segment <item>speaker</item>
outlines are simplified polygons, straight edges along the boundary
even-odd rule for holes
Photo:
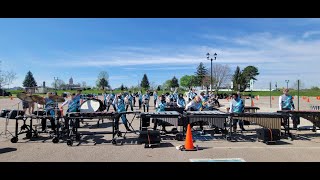
[[[272,142],[280,140],[281,134],[280,130],[279,129],[275,129],[261,128],[263,129],[258,129],[257,132],[258,139],[262,140],[264,142]]]
[[[146,131],[140,131],[139,137],[138,138],[138,142],[141,144],[145,143],[146,144],[156,144],[160,143],[161,140],[160,131],[156,130],[148,130]]]

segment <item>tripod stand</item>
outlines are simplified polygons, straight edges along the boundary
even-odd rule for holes
[[[7,131],[11,136],[12,138],[13,136],[13,134],[8,130],[9,118],[9,114],[10,112],[11,111],[7,112],[5,116],[6,120],[5,123],[5,127],[4,131],[0,133],[0,137],[4,135],[6,139],[7,137],[8,139]],[[22,101],[21,101],[16,104],[14,104],[14,105],[10,107],[14,107],[13,106],[18,105],[18,109],[19,111],[19,106]]]

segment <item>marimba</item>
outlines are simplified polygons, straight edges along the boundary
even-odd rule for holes
[[[215,126],[221,129],[227,130],[226,129],[227,121],[229,117],[229,114],[221,111],[216,111],[216,110],[214,111],[188,111],[184,112],[184,117],[186,117],[186,121],[185,126],[189,123],[202,122],[200,121],[204,122],[210,126]]]
[[[140,130],[141,132],[143,127],[146,128],[149,126],[150,126],[150,118],[157,119],[164,121],[177,127],[178,125],[178,118],[180,117],[180,113],[179,113],[175,111],[165,111],[161,112],[153,112],[141,113],[140,118]]]
[[[282,113],[292,117],[293,116],[301,117],[308,120],[313,123],[313,131],[316,132],[316,127],[320,127],[320,111],[304,111],[288,110],[284,110],[280,111],[277,111],[278,113]]]
[[[282,130],[281,129],[281,123],[286,121],[283,120],[286,119],[288,116],[284,114],[280,113],[268,113],[260,112],[258,113],[230,113],[231,120],[232,119],[236,119],[249,121],[257,124],[265,128],[276,129]],[[288,123],[283,127],[285,127],[285,134],[289,134],[288,124],[290,122],[286,122]]]

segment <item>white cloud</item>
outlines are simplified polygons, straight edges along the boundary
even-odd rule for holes
[[[304,33],[302,37],[305,38],[309,38],[310,36],[319,35],[320,33],[320,31],[308,31]]]
[[[212,41],[219,45],[215,47],[200,45],[187,45],[179,47],[120,47],[116,47],[109,50],[105,49],[89,53],[86,56],[84,52],[80,54],[69,54],[59,59],[45,63],[38,63],[39,67],[60,67],[62,63],[64,67],[72,68],[85,67],[120,67],[126,70],[135,70],[139,71],[142,67],[151,70],[169,70],[165,72],[174,74],[181,70],[186,70],[196,66],[202,61],[206,66],[210,67],[210,62],[206,58],[206,53],[218,53],[217,60],[212,63],[228,64],[234,68],[238,65],[242,68],[249,65],[253,65],[259,68],[260,74],[258,77],[257,86],[268,87],[268,82],[273,81],[284,81],[286,79],[293,81],[299,78],[304,80],[306,86],[319,85],[317,78],[319,76],[320,56],[320,40],[308,38],[314,35],[320,34],[320,31],[306,31],[301,38],[289,35],[277,35],[267,32],[256,33],[245,36],[232,37],[206,34],[201,36],[201,38],[207,38],[209,43]],[[110,79],[128,80],[134,76],[111,76]],[[163,66],[161,67],[153,67],[155,66]]]

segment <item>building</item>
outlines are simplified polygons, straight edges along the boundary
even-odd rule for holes
[[[69,84],[66,84],[65,89],[68,90],[72,90],[81,89],[80,85],[78,84],[79,85],[73,84],[73,80],[72,76],[69,80]]]

